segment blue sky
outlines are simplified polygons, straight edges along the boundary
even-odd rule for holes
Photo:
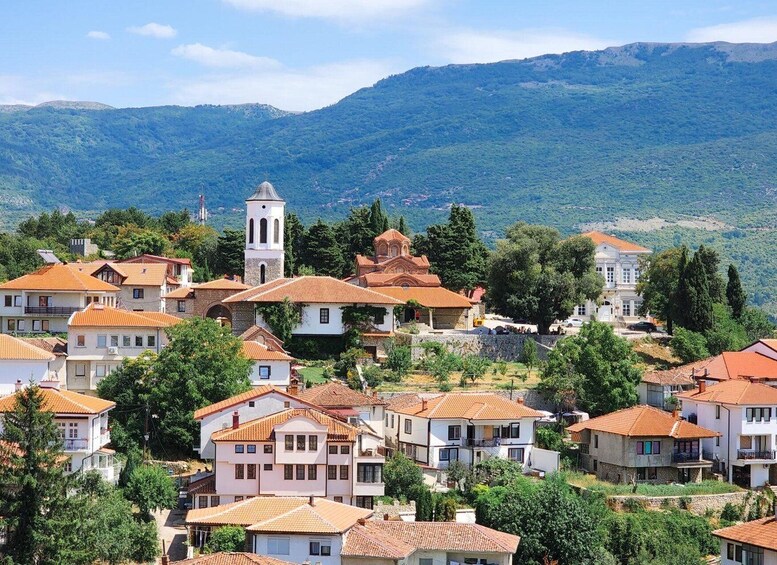
[[[359,88],[372,85],[381,78],[419,66],[498,61],[582,49],[596,49],[639,41],[669,42],[684,41],[777,42],[777,2],[738,0],[601,0],[113,0],[4,0],[0,31],[0,104],[23,103],[34,104],[53,99],[93,100],[119,107],[171,104],[189,105],[264,102],[288,110],[310,110],[332,104]]]

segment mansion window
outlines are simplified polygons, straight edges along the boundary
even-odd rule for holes
[[[347,465],[341,465],[340,464],[339,469],[340,480],[348,480],[349,476],[349,466]]]
[[[606,282],[609,284],[613,284],[615,281],[615,276],[614,267],[610,267],[608,266],[606,270]]]
[[[308,480],[317,480],[317,466],[315,465],[308,465]]]
[[[631,303],[629,302],[624,302],[623,305],[623,315],[626,316],[630,316],[632,315],[631,310]]]
[[[308,449],[311,451],[316,451],[317,449],[317,443],[318,437],[314,435],[310,435],[312,436],[308,436]]]
[[[321,308],[320,311],[320,323],[323,324],[329,324],[330,318],[330,313],[329,308]]]
[[[306,436],[304,435],[298,435],[296,439],[297,439],[297,446],[296,444],[297,451],[305,451],[306,447]]]
[[[133,291],[133,299],[143,299],[144,297],[144,289],[140,288],[134,288]]]
[[[294,436],[289,434],[285,436],[285,450],[288,451],[293,451],[294,449]]]
[[[636,444],[636,454],[641,455],[659,455],[661,452],[661,441],[638,441]]]
[[[625,283],[629,284],[632,282],[631,277],[632,272],[630,268],[623,268],[622,273],[622,282]]]
[[[383,464],[363,464],[361,463],[357,465],[357,483],[382,483],[382,474]]]
[[[766,421],[768,422],[771,418],[771,408],[746,408],[746,418],[748,422],[761,422]]]
[[[509,448],[508,451],[508,458],[513,461],[520,462],[518,463],[523,463],[524,459],[524,448]]]
[[[581,316],[585,316],[586,314],[586,305],[582,304],[584,305],[580,305],[576,306],[576,315]]]
[[[305,480],[305,465],[296,465],[296,480]]]
[[[284,480],[292,480],[293,478],[294,470],[294,466],[289,464],[285,464],[287,465],[284,465]]]
[[[442,448],[439,453],[439,457],[440,461],[453,461],[458,460],[458,448]]]

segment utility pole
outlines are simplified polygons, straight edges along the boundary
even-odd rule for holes
[[[148,448],[149,434],[149,416],[150,408],[147,400],[146,404],[145,417],[144,442],[144,450],[143,448],[144,463],[148,458]]]

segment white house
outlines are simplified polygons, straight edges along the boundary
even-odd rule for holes
[[[171,290],[179,287],[179,283],[168,276],[166,263],[120,263],[101,261],[83,263],[79,262],[69,264],[70,267],[79,271],[116,286],[120,289],[117,300],[117,307],[135,311],[149,311],[164,312],[166,307],[165,295]]]
[[[720,565],[777,565],[777,519],[773,514],[767,517],[716,530],[711,533],[720,540]]]
[[[368,395],[355,390],[340,382],[331,382],[321,385],[312,386],[299,393],[299,398],[348,420],[350,423],[357,424],[361,423],[367,426],[377,435],[382,438],[384,437],[384,423],[386,402],[380,398],[376,394]]]
[[[93,470],[99,471],[105,480],[115,483],[118,479],[119,466],[114,461],[113,451],[105,448],[110,443],[109,412],[116,406],[113,402],[73,392],[57,389],[58,382],[44,381],[40,383],[43,400],[42,410],[54,413],[54,419],[59,429],[60,437],[63,443],[64,453],[68,458],[65,470],[69,473]],[[10,412],[15,408],[17,393],[0,399],[0,413]],[[0,419],[0,431],[2,428],[2,419]]]
[[[699,380],[699,388],[678,395],[682,402],[682,414],[689,421],[719,433],[721,437],[702,440],[703,458],[713,461],[715,470],[727,477],[728,481],[750,488],[762,487],[765,483],[774,484],[777,477],[777,389],[762,382],[753,382],[742,379],[723,381],[710,387],[705,380]]]
[[[12,394],[17,390],[17,383],[27,384],[31,381],[37,383],[48,380],[50,376],[50,365],[56,361],[56,355],[30,344],[25,341],[6,334],[0,334],[0,397]]]
[[[671,369],[645,372],[637,388],[639,399],[639,404],[644,404],[671,411],[677,403],[676,395],[684,391],[690,390],[695,387],[695,379],[691,376],[693,369],[687,365]]]
[[[595,257],[595,269],[604,279],[604,285],[601,297],[597,302],[589,301],[576,307],[574,314],[585,319],[611,323],[635,321],[639,319],[638,311],[643,299],[635,292],[640,275],[639,259],[651,254],[651,250],[633,243],[596,231],[591,231],[581,235],[592,240],[596,246]]]
[[[67,339],[57,336],[26,336],[19,338],[24,342],[37,348],[45,351],[53,355],[55,359],[49,362],[49,380],[58,380],[64,388],[66,384]]]
[[[4,283],[0,285],[0,332],[5,333],[67,333],[67,321],[70,315],[93,303],[115,306],[119,288],[74,269],[65,264],[58,263],[48,265],[32,273]]]
[[[291,376],[291,366],[295,359],[281,350],[274,350],[263,344],[256,341],[243,341],[242,346],[244,355],[253,362],[249,377],[253,386],[271,385],[285,389],[289,387]]]
[[[524,405],[521,400],[513,401],[494,393],[448,393],[429,398],[420,398],[416,401],[401,398],[394,402],[390,401],[387,409],[386,438],[387,446],[397,449],[418,462],[439,469],[445,469],[451,461],[459,460],[466,465],[471,465],[492,457],[510,459],[526,465],[530,464],[536,422],[544,415]]]
[[[167,269],[168,283],[169,287],[174,288],[177,286],[187,287],[192,285],[194,275],[191,260],[187,258],[177,258],[160,256],[149,254],[143,254],[138,256],[125,259],[117,262],[121,264],[161,264],[165,265]]]
[[[68,322],[67,388],[75,391],[86,392],[95,391],[100,380],[118,368],[124,359],[137,357],[145,351],[159,352],[168,342],[165,328],[181,322],[181,319],[161,312],[131,312],[99,304],[93,304],[83,310],[72,314]]]
[[[253,324],[268,327],[258,312],[254,312],[255,307],[267,304],[278,304],[287,299],[299,306],[301,313],[301,322],[292,331],[293,336],[323,336],[340,337],[349,329],[343,321],[343,308],[355,306],[371,306],[380,310],[374,321],[373,330],[389,336],[395,330],[394,306],[403,305],[401,301],[368,289],[356,286],[331,277],[319,276],[302,276],[295,278],[283,278],[274,280],[233,295],[222,301],[236,308],[241,307],[243,311],[241,316],[237,311],[233,316],[233,330],[240,334]]]

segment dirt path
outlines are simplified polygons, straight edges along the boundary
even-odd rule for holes
[[[186,559],[187,555],[186,536],[186,530],[184,524],[185,511],[174,509],[160,512],[154,513],[154,517],[157,523],[158,527],[160,542],[164,542],[164,546],[167,554],[170,558],[170,562]]]

